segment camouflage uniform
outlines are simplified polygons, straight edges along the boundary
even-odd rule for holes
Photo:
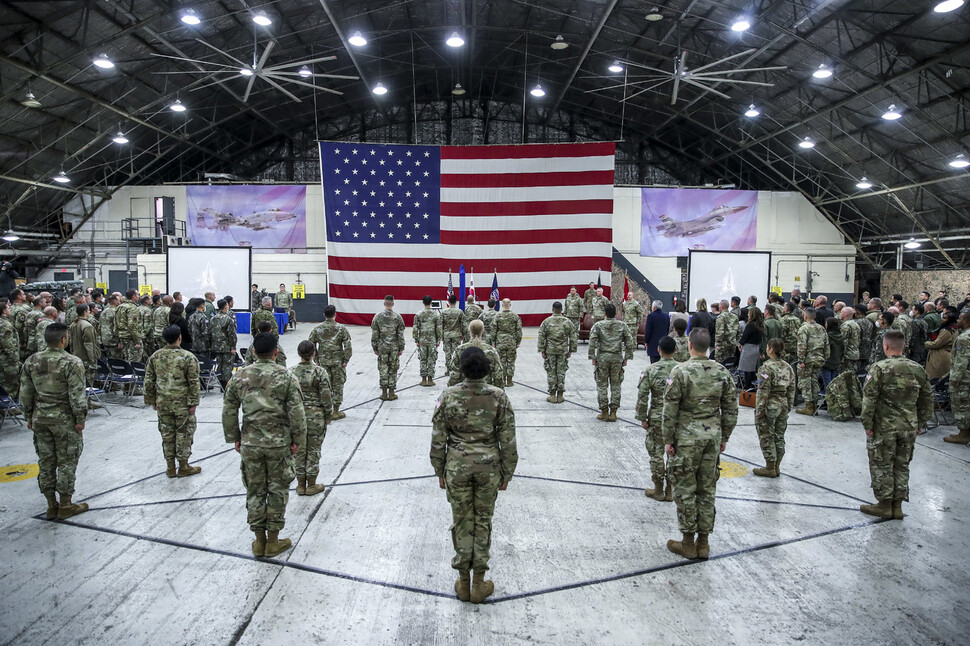
[[[338,413],[343,400],[343,387],[346,380],[346,369],[343,365],[348,363],[352,355],[351,339],[346,327],[328,319],[313,329],[308,340],[316,345],[316,362],[328,371],[332,393],[333,411]]]
[[[830,382],[826,389],[825,400],[827,412],[833,421],[849,421],[861,412],[862,400],[862,395],[857,374],[853,372],[843,372]]]
[[[595,295],[592,299],[591,298],[589,311],[592,317],[594,323],[605,320],[606,316],[605,311],[606,305],[609,305],[609,300],[604,296]]]
[[[805,323],[797,332],[797,357],[799,364],[797,377],[803,398],[807,404],[816,405],[818,401],[819,389],[819,379],[821,368],[830,355],[829,341],[824,327],[813,321]]]
[[[763,455],[769,466],[773,463],[777,466],[781,461],[785,453],[785,433],[787,429],[788,414],[794,405],[796,388],[795,375],[788,363],[781,359],[768,359],[759,370],[760,381],[758,385],[755,412],[755,425]]]
[[[28,356],[27,347],[28,338],[24,329],[25,317],[33,310],[25,304],[21,303],[17,304],[11,303],[9,319],[13,326],[17,334],[18,342],[18,354],[21,362]]]
[[[178,347],[166,347],[157,351],[148,359],[144,383],[144,400],[146,405],[156,406],[158,415],[158,427],[162,440],[163,457],[168,461],[175,460],[188,461],[196,430],[196,415],[188,410],[199,404],[200,394],[199,364],[197,358],[191,353]]]
[[[101,343],[108,357],[113,358],[119,358],[119,354],[118,345],[119,341],[115,329],[115,320],[118,307],[114,306],[108,306],[101,314],[99,318],[99,330]]]
[[[673,359],[678,362],[685,362],[690,359],[689,346],[689,340],[687,336],[673,336],[676,346],[676,350],[673,356]]]
[[[452,506],[453,520],[451,531],[455,553],[451,567],[461,572],[488,570],[491,539],[491,521],[499,486],[512,478],[518,459],[516,446],[514,413],[504,391],[481,381],[468,379],[459,385],[447,388],[440,397],[433,416],[433,432],[430,457],[435,474],[445,480],[448,499]]]
[[[249,351],[246,354],[244,361],[244,366],[248,366],[257,363],[258,358],[255,352]],[[282,349],[283,348],[278,348],[278,353],[276,361],[276,364],[285,368],[287,363],[286,356]]]
[[[75,425],[84,424],[87,412],[83,365],[79,359],[58,348],[49,347],[44,351],[31,355],[24,364],[21,376],[20,401],[25,418],[32,427],[34,446],[38,456],[38,483],[40,491],[46,495],[56,492],[64,496],[72,496],[75,489],[75,478],[78,461],[83,449],[83,435],[75,429]]]
[[[859,367],[867,369],[870,364],[874,331],[873,323],[868,319],[864,317],[857,319],[852,319],[859,325]]]
[[[222,419],[225,441],[231,443],[240,442],[242,480],[247,492],[248,522],[252,531],[278,531],[284,529],[289,487],[294,477],[294,459],[290,449],[293,444],[302,447],[306,443],[307,427],[302,394],[297,378],[285,369],[267,358],[239,370],[230,381],[224,399]],[[240,431],[238,415],[242,407],[242,430]]]
[[[928,379],[922,367],[900,356],[892,356],[871,366],[864,386],[861,418],[864,430],[873,434],[867,438],[872,488],[877,501],[909,501],[909,464],[913,455],[917,430],[925,427],[933,412],[933,398]]]
[[[0,384],[12,398],[17,399],[19,392],[20,369],[21,369],[19,338],[9,317],[0,317]]]
[[[635,341],[631,336],[628,327],[615,319],[596,322],[591,329],[589,338],[588,355],[589,359],[595,361],[594,376],[597,387],[598,404],[601,411],[609,407],[614,410],[620,408],[621,394],[621,386],[624,376],[623,361],[632,359]]]
[[[76,309],[77,305],[74,301],[69,299],[67,302],[67,307],[64,313],[64,323],[69,329],[77,318],[77,311]]]
[[[790,363],[794,363],[797,356],[797,333],[804,322],[792,313],[787,313],[781,317],[782,331],[782,337],[785,348],[785,359]]]
[[[23,331],[26,337],[26,356],[21,357],[25,360],[27,355],[28,356],[46,347],[46,342],[41,339],[41,347],[37,346],[35,334],[37,326],[41,320],[45,319],[42,309],[35,308],[27,312],[23,319]]]
[[[288,323],[296,324],[295,312],[293,309],[293,296],[288,292],[282,291],[275,294],[274,303],[276,308],[285,310],[288,316]]]
[[[623,321],[628,327],[634,340],[634,346],[636,346],[637,336],[640,324],[643,319],[644,313],[643,307],[636,299],[624,301],[622,305],[623,315]]]
[[[483,312],[483,308],[475,303],[467,303],[464,312],[466,326],[472,321],[480,318]]]
[[[115,332],[121,345],[120,358],[128,362],[144,360],[142,344],[144,331],[144,325],[137,305],[131,301],[124,301],[116,310],[114,322]]]
[[[927,349],[925,343],[929,338],[928,327],[925,319],[922,315],[912,320],[910,327],[910,336],[908,342],[909,354],[909,358],[913,361],[922,365],[925,364],[927,356]]]
[[[412,331],[414,340],[418,345],[418,349],[420,364],[420,377],[431,379],[434,375],[437,358],[437,348],[442,339],[443,332],[441,318],[438,312],[426,307],[415,316]]]
[[[93,380],[96,374],[98,361],[101,357],[101,349],[97,339],[93,325],[86,318],[78,318],[69,328],[69,352],[80,359],[84,366],[86,376],[89,381]]]
[[[722,364],[727,360],[734,357],[737,353],[737,348],[740,337],[740,326],[738,317],[729,311],[723,312],[717,317],[715,324],[715,361]]]
[[[263,321],[269,321],[272,325],[270,333],[279,341],[279,329],[277,320],[273,311],[271,308],[262,307],[254,312],[251,317],[251,335],[255,337],[257,333],[259,323]],[[282,347],[279,347],[276,363],[286,368],[287,359]],[[256,357],[254,353],[247,353],[245,364],[249,365],[256,362]]]
[[[645,445],[649,458],[652,479],[659,490],[666,477],[663,435],[663,400],[670,371],[680,363],[672,359],[662,358],[659,362],[653,363],[642,373],[639,380],[635,419],[647,423]]]
[[[680,529],[684,533],[711,533],[714,525],[716,484],[718,476],[720,445],[727,443],[737,422],[738,406],[737,390],[729,373],[722,365],[703,357],[692,357],[688,362],[679,364],[671,371],[664,397],[663,422],[663,443],[675,447],[675,454],[668,459],[667,472],[672,482]]]
[[[212,348],[211,345],[211,337],[210,318],[203,312],[197,311],[192,313],[188,320],[188,325],[191,338],[191,352],[209,359]]]
[[[849,319],[842,322],[840,327],[844,340],[843,361],[840,371],[845,372],[851,372],[854,377],[858,371],[859,365],[860,340],[861,330],[859,324],[855,319]]]
[[[45,339],[45,333],[48,326],[55,321],[44,316],[38,320],[33,333],[31,345],[31,351],[32,353],[40,351],[47,346]]]
[[[565,298],[563,314],[571,321],[578,331],[583,312],[583,299],[577,294],[571,294]]]
[[[587,288],[584,292],[582,298],[585,312],[592,313],[592,303],[593,299],[597,296],[595,288]]]
[[[875,330],[869,360],[870,365],[874,364],[887,358],[883,346],[884,336],[887,330],[888,329],[880,327]]]
[[[302,362],[289,370],[298,380],[303,397],[306,425],[306,441],[300,444],[295,461],[295,473],[298,478],[315,477],[319,474],[319,467],[322,443],[325,439],[327,427],[331,420],[334,409],[329,376],[325,369],[311,362],[307,363]]]
[[[167,345],[162,336],[163,330],[169,326],[169,317],[171,308],[163,305],[156,309],[152,314],[152,336],[155,342],[156,348],[161,349]]]
[[[515,313],[510,310],[502,310],[494,317],[493,332],[493,344],[499,354],[504,371],[506,385],[510,384],[514,377],[517,349],[522,339],[522,325],[521,318]]]
[[[398,374],[400,353],[405,349],[404,331],[405,325],[402,316],[392,310],[385,309],[374,316],[371,326],[372,332],[371,341],[372,349],[378,356],[378,363],[379,379],[381,388],[396,389]]]
[[[262,299],[264,296],[264,290],[259,290],[255,291],[250,291],[250,302],[251,304],[250,311],[254,313],[261,309],[262,305],[261,306]]]
[[[445,357],[450,357],[457,345],[461,344],[465,336],[465,332],[467,328],[464,312],[457,305],[448,307],[441,312],[441,320],[443,335],[443,350]]]
[[[211,351],[216,359],[216,368],[220,382],[225,386],[232,376],[234,364],[234,352],[238,340],[235,321],[227,313],[219,311],[208,321],[208,325]]]
[[[490,343],[494,329],[494,320],[499,311],[490,308],[483,311],[483,312],[480,318],[484,327],[483,340]]]
[[[954,341],[951,351],[950,384],[950,403],[958,430],[962,433],[970,432],[970,329],[962,331]]]
[[[465,349],[473,346],[481,348],[490,362],[490,370],[484,381],[489,384],[505,389],[504,372],[500,356],[494,346],[477,339],[473,338],[469,342],[459,345],[447,360],[450,373],[448,386],[453,386],[462,382],[463,378],[460,368],[460,356]]]
[[[141,316],[142,326],[142,343],[143,349],[142,356],[146,358],[150,356],[157,348],[154,340],[152,316],[153,312],[150,307],[143,305],[138,305],[138,311]]]
[[[547,373],[548,390],[551,394],[564,391],[564,384],[565,374],[568,368],[568,356],[577,351],[578,331],[571,321],[561,314],[554,314],[541,322],[538,334],[538,352],[545,355],[544,366]]]

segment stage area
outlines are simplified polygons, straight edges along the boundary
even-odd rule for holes
[[[507,391],[517,415],[519,472],[497,502],[491,557],[495,596],[479,607],[454,599],[448,504],[429,466],[430,416],[445,379],[433,388],[419,387],[418,358],[408,329],[397,402],[381,402],[369,328],[352,328],[354,348],[346,389],[347,418],[331,425],[324,445],[321,479],[329,488],[317,497],[290,497],[285,532],[296,546],[273,561],[252,558],[238,455],[222,440],[220,394],[203,398],[192,461],[204,469],[198,477],[167,479],[153,410],[117,405],[89,417],[74,500],[89,502],[91,511],[63,523],[41,520],[45,505],[29,465],[37,464],[29,431],[7,422],[0,431],[0,522],[4,545],[0,568],[0,643],[358,644],[593,644],[965,643],[970,617],[966,592],[969,580],[970,448],[943,443],[953,427],[937,427],[917,440],[906,520],[883,522],[859,513],[858,504],[872,500],[862,425],[791,415],[783,477],[761,480],[749,471],[762,462],[750,409],[742,408],[739,424],[724,456],[710,562],[684,561],[665,550],[667,538],[678,537],[675,506],[643,497],[649,478],[643,431],[633,418],[637,378],[649,359],[641,349],[627,369],[619,424],[596,421],[595,385],[584,344],[571,360],[564,405],[549,404],[534,329],[527,329],[517,362],[516,385]],[[292,367],[297,345],[313,327],[304,323],[281,338]]]

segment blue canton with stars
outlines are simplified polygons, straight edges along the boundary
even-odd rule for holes
[[[335,242],[431,244],[440,242],[440,147],[321,142],[323,189],[328,241]]]

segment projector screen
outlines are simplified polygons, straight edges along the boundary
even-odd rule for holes
[[[694,312],[697,299],[702,298],[706,299],[709,305],[722,299],[730,300],[731,296],[739,296],[743,307],[747,301],[747,297],[753,295],[757,297],[759,307],[763,308],[770,290],[770,274],[771,252],[733,252],[695,251],[691,250],[689,256],[688,293],[688,309]]]
[[[218,299],[228,295],[233,296],[236,305],[246,311],[249,306],[249,294],[251,287],[251,248],[215,247],[190,247],[169,247],[167,257],[167,285],[169,294],[179,291],[183,294],[185,303],[190,297],[203,297],[206,291],[213,291]]]

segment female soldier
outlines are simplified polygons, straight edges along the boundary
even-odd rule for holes
[[[324,485],[315,483],[318,476],[322,442],[326,434],[326,428],[332,418],[332,398],[329,376],[326,370],[312,362],[317,350],[315,344],[306,340],[299,343],[298,353],[302,361],[290,369],[299,382],[303,394],[305,415],[307,424],[307,438],[305,443],[300,446],[295,458],[295,470],[297,478],[297,494],[311,496],[324,491]]]

